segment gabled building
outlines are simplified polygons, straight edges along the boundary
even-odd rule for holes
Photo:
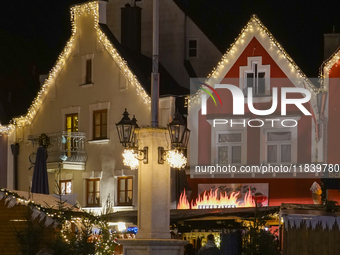
[[[320,71],[321,84],[323,91],[323,93],[319,95],[320,123],[322,123],[323,131],[325,135],[324,145],[325,149],[325,163],[334,165],[334,171],[328,174],[330,178],[326,180],[326,184],[327,188],[333,191],[329,191],[330,197],[338,201],[340,197],[340,183],[339,181],[340,175],[338,167],[339,163],[339,147],[340,141],[338,133],[339,121],[339,114],[340,104],[338,98],[340,96],[338,87],[340,83],[340,50],[338,47],[333,54],[327,59],[324,62],[321,66]]]
[[[120,24],[120,19],[116,19],[116,12],[121,10],[117,1],[93,1],[71,7],[72,34],[26,114],[12,119],[9,125],[0,125],[0,133],[7,139],[2,139],[7,146],[7,160],[6,185],[8,189],[15,189],[28,190],[31,185],[33,170],[29,170],[34,163],[39,139],[42,133],[47,134],[50,145],[48,151],[47,166],[49,173],[49,181],[50,193],[58,192],[59,187],[64,193],[77,194],[77,200],[82,207],[94,212],[101,212],[103,207],[113,206],[113,211],[137,209],[137,185],[138,171],[131,170],[123,165],[123,148],[119,142],[115,124],[119,122],[125,109],[130,113],[130,118],[136,117],[139,125],[150,123],[150,95],[152,60],[146,49],[151,49],[152,36],[149,15],[140,14],[140,9],[151,15],[149,0],[138,4],[142,7],[123,6],[122,21],[126,18],[131,21],[132,17],[123,15],[129,15],[137,10],[137,16],[143,19],[138,21],[141,50],[124,43],[119,31],[112,29]],[[172,25],[172,19],[161,20],[160,24],[167,33],[161,34],[160,55],[160,125],[165,126],[171,121],[176,109],[185,114],[185,98],[190,92],[184,86],[189,79],[190,74],[195,75],[205,71],[198,66],[210,65],[205,61],[204,54],[199,53],[198,43],[201,48],[218,55],[218,50],[190,20],[174,3],[161,2],[161,13],[172,16],[166,10],[170,8],[183,18],[177,27]],[[192,64],[185,62],[186,39],[188,34],[176,31],[187,22],[188,31],[197,31],[193,34],[199,39],[195,47],[190,48]],[[15,155],[11,151],[11,144],[18,144],[19,149]],[[163,45],[162,41],[173,40],[169,45]],[[168,37],[168,33],[177,34],[176,38]],[[15,174],[14,167],[18,165],[18,174]],[[125,27],[127,33],[131,27]]]
[[[202,77],[206,77],[211,69],[220,58],[222,54],[203,32],[181,8],[181,4],[176,0],[161,0],[159,4],[159,60],[162,64],[180,85],[189,88],[190,78]],[[153,1],[143,0],[135,0],[131,1],[121,0],[109,0],[107,4],[107,25],[120,43],[133,50],[151,58],[152,58],[152,49]]]
[[[319,110],[317,102],[317,95],[323,89],[315,87],[299,68],[293,60],[259,19],[254,14],[205,81],[198,81],[192,80],[192,84],[201,88],[190,98],[188,119],[191,131],[190,144],[190,173],[188,180],[192,192],[191,197],[194,201],[205,191],[217,189],[222,192],[227,191],[228,195],[233,191],[241,191],[240,195],[244,198],[245,194],[251,189],[251,195],[261,197],[263,205],[276,206],[282,203],[313,203],[310,188],[314,181],[320,179],[320,174],[313,172],[305,173],[300,167],[308,167],[313,163],[324,163],[324,136],[319,127]],[[288,88],[299,88],[308,90],[312,97],[299,108],[293,104],[287,105],[284,115],[281,100],[282,90]],[[287,93],[287,98],[299,99],[305,97],[302,93]],[[224,171],[218,170],[217,165],[227,167]],[[233,93],[225,85],[234,85]],[[214,172],[204,167],[215,166]],[[249,88],[253,89],[251,97],[247,93]],[[249,97],[252,99],[252,104],[247,103]],[[280,170],[285,166],[287,172]],[[277,87],[277,96],[273,89]],[[279,167],[274,170],[267,167]],[[263,112],[267,109],[269,113]]]

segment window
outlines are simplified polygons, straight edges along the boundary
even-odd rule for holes
[[[217,164],[225,165],[226,164],[241,164],[242,148],[242,134],[240,133],[220,133],[218,134],[217,135]]]
[[[191,38],[187,40],[187,58],[197,58],[198,56],[198,39],[195,39]]]
[[[133,177],[131,176],[127,177],[118,177],[118,205],[132,205],[133,189]]]
[[[270,95],[270,65],[262,65],[262,57],[258,56],[259,57],[248,57],[247,62],[247,66],[240,66],[240,87],[243,91],[245,96],[247,94],[248,88],[252,88],[253,95],[255,96],[254,102],[257,102],[256,97],[262,97]]]
[[[71,132],[78,132],[78,114],[76,113],[74,114],[67,114],[66,117],[66,131]]]
[[[246,80],[246,88],[253,88],[253,94],[256,95],[265,95],[265,72],[261,71],[258,70],[258,64],[257,62],[253,62],[252,65],[252,69],[251,71],[247,71],[245,72]]]
[[[64,194],[63,195],[67,194],[71,194],[72,192],[72,181],[70,180],[60,180],[59,183],[59,190],[60,194]]]
[[[73,132],[78,132],[78,115],[77,113],[75,114],[67,114],[66,117],[66,130],[68,135],[67,136],[66,145],[67,157],[71,157],[72,151],[73,148],[76,147],[74,141],[75,143],[75,141],[71,134]]]
[[[87,201],[87,206],[100,206],[100,179],[87,179],[87,197],[86,195]]]
[[[93,140],[107,139],[107,109],[105,109],[103,110],[93,111]]]
[[[267,132],[266,135],[266,146],[267,162],[270,163],[278,163],[276,164],[285,163],[291,163],[292,161],[292,145],[291,132]]]
[[[86,71],[85,84],[91,84],[92,82],[92,59],[87,59],[86,62]]]

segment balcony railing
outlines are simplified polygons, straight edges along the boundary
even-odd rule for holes
[[[81,132],[70,132],[64,131],[60,133],[45,133],[49,138],[51,146],[47,150],[47,163],[58,162],[74,162],[85,163],[87,156],[85,149],[85,133]],[[39,147],[38,140],[40,135],[29,135],[28,138],[31,142],[33,146],[33,151],[30,156],[29,159],[31,163],[35,163],[37,148]]]

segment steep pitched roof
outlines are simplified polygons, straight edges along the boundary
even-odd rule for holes
[[[150,96],[151,93],[151,81],[152,63],[152,59],[140,53],[134,51],[120,44],[116,38],[106,24],[99,24],[100,28],[106,35],[117,50],[121,55],[127,62],[129,66],[132,71],[137,77],[143,87]],[[189,95],[189,90],[185,88],[180,86],[176,81],[161,64],[159,64],[160,80],[160,96],[175,95]]]
[[[267,50],[269,55],[272,57],[282,70],[282,71],[286,73],[288,78],[297,78],[291,82],[297,86],[300,87],[306,86],[314,95],[311,100],[314,111],[317,112],[317,109],[315,95],[316,94],[322,91],[322,89],[315,87],[294,61],[270,32],[259,19],[256,15],[252,15],[246,26],[241,31],[239,35],[230,46],[217,65],[208,76],[206,83],[219,83],[215,81],[222,80],[222,79],[234,64],[240,55],[247,46],[251,39],[255,37]],[[195,94],[190,97],[190,101],[197,101],[203,90],[198,90]],[[298,79],[302,81],[301,85],[296,83]],[[215,84],[209,84],[213,86]]]
[[[5,134],[11,132],[15,125],[20,126],[30,125],[40,107],[43,102],[50,87],[58,76],[71,54],[74,47],[74,42],[76,38],[77,29],[75,20],[77,16],[86,13],[94,15],[94,27],[96,30],[97,37],[120,68],[123,74],[135,88],[137,94],[141,96],[146,104],[150,104],[150,92],[151,82],[148,78],[151,74],[151,69],[152,63],[151,59],[141,54],[137,54],[120,45],[119,43],[107,26],[99,23],[99,6],[98,1],[93,1],[71,7],[71,15],[72,33],[63,50],[60,54],[55,64],[49,73],[48,78],[47,78],[28,109],[27,113],[19,117],[12,119],[9,125],[0,125],[0,134]],[[166,70],[161,64],[160,66],[161,80],[160,95],[187,95],[189,91],[180,86]]]

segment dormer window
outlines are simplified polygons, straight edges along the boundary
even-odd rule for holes
[[[240,87],[243,91],[245,96],[247,95],[248,88],[252,88],[253,94],[254,97],[269,96],[270,94],[270,65],[262,65],[262,57],[248,57],[247,66],[240,66]]]

